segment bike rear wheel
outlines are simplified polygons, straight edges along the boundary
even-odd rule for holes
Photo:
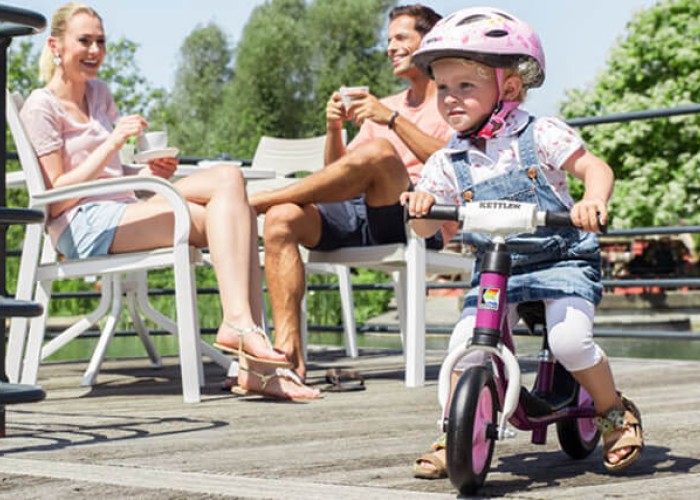
[[[585,458],[596,448],[600,435],[593,418],[574,418],[558,421],[556,424],[558,439],[562,450],[570,457],[577,460]],[[592,406],[593,402],[591,396],[577,383],[578,396],[577,397],[578,406]]]
[[[452,484],[464,495],[473,494],[483,484],[491,463],[494,445],[493,433],[497,426],[498,397],[493,376],[485,367],[478,366],[467,369],[460,378],[453,393],[448,420],[446,446],[448,475]]]

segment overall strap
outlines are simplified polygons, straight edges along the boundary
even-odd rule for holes
[[[455,172],[456,179],[458,184],[460,204],[466,204],[466,201],[462,195],[472,184],[472,178],[469,169],[468,151],[460,151],[455,153],[450,154],[450,162]]]
[[[534,117],[530,117],[528,123],[521,132],[518,138],[518,144],[520,160],[520,170],[526,170],[532,167],[540,169],[540,162],[537,153],[537,149],[534,137]]]

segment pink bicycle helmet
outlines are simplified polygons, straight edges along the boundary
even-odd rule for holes
[[[496,136],[503,130],[508,114],[520,105],[519,101],[504,101],[501,96],[504,68],[516,68],[525,89],[542,86],[545,76],[545,63],[543,50],[538,35],[530,26],[517,18],[498,9],[487,7],[475,7],[460,10],[442,19],[424,36],[420,48],[412,56],[413,63],[432,78],[431,64],[437,60],[445,58],[466,58],[495,68],[499,94],[498,101],[490,116],[485,117],[483,121],[471,130],[464,131],[459,135],[488,139]]]
[[[428,75],[432,76],[430,66],[436,59],[454,57],[471,59],[495,68],[518,67],[525,88],[541,87],[545,77],[545,59],[541,43],[537,34],[528,24],[501,10],[489,7],[474,7],[460,10],[442,19],[424,36],[420,48],[412,56],[413,62]]]

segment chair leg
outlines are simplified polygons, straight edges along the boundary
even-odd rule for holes
[[[308,360],[308,328],[307,307],[306,292],[305,292],[301,302],[300,315],[300,335],[301,347],[305,364]]]
[[[20,264],[15,298],[19,300],[31,300],[36,280],[36,275],[43,228],[41,224],[32,224],[27,226]],[[21,317],[15,317],[11,319],[5,364],[6,372],[10,382],[15,383],[19,381],[22,360],[25,347],[28,326],[29,322],[27,318]]]
[[[44,360],[89,329],[108,313],[111,305],[113,289],[112,288],[112,276],[104,276],[102,280],[102,291],[99,303],[95,310],[87,316],[81,319],[43,346],[41,350],[41,355],[40,360]]]
[[[147,353],[152,368],[162,368],[162,361],[159,353],[148,330],[139,313],[137,306],[137,301],[134,290],[126,293],[126,304],[134,327]]]
[[[196,291],[194,285],[194,269],[191,265],[189,256],[190,250],[188,245],[180,243],[175,248],[175,278],[179,352],[182,382],[183,399],[187,404],[201,401],[200,386],[204,384],[200,337],[198,319]]]
[[[397,309],[399,324],[399,331],[402,348],[404,353],[406,348],[407,322],[407,293],[407,271],[405,267],[404,269],[392,273],[393,286],[397,305]]]
[[[50,299],[51,295],[52,281],[42,281],[37,283],[37,287],[35,293],[35,301],[42,305],[43,309],[43,313],[39,316],[31,319],[29,326],[29,331],[22,369],[21,383],[25,384],[36,385],[38,376],[42,344],[44,339]]]
[[[343,319],[346,355],[353,358],[357,358],[358,354],[356,331],[356,326],[354,316],[354,303],[349,266],[339,265],[334,266],[338,277]]]
[[[407,387],[418,387],[424,385],[425,377],[425,330],[426,258],[425,243],[422,238],[410,237],[407,244],[407,287],[406,291],[407,301],[407,306],[406,362],[405,383]]]
[[[134,327],[148,354],[152,367],[157,368],[162,367],[162,361],[160,355],[144,322],[138,306],[139,306],[138,294],[142,288],[147,290],[147,286],[148,275],[146,271],[127,273],[124,279],[124,285],[125,301]]]
[[[135,297],[136,302],[140,310],[146,318],[154,322],[173,335],[178,335],[178,326],[174,321],[160,312],[153,308],[148,298],[147,282],[139,280],[137,287]],[[208,357],[223,368],[229,371],[231,363],[235,363],[232,359],[211,346],[205,341],[200,339],[200,346],[202,350],[202,354]]]
[[[122,300],[123,296],[122,289],[122,281],[121,276],[114,276],[112,283],[112,308],[110,313],[107,317],[96,347],[83,377],[82,386],[91,386],[95,384],[98,372],[104,359],[107,349],[114,336],[122,307]]]

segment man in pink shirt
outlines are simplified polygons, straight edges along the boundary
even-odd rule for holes
[[[436,108],[436,85],[411,62],[411,54],[419,48],[422,38],[441,17],[431,9],[420,4],[394,8],[389,15],[388,52],[396,76],[408,80],[409,89],[381,100],[361,90],[350,94],[352,102],[346,109],[339,93],[335,92],[327,103],[327,134],[325,154],[326,167],[301,181],[283,189],[258,194],[251,198],[251,205],[259,213],[266,213],[264,234],[265,252],[265,267],[276,333],[275,347],[286,354],[303,380],[306,373],[300,337],[300,307],[305,289],[305,274],[298,244],[317,250],[331,250],[342,247],[379,245],[406,241],[402,209],[398,196],[416,182],[423,164],[433,152],[443,147],[454,132],[441,118]],[[346,148],[342,136],[343,121],[352,120],[361,125],[360,132]],[[450,235],[438,233],[427,241],[427,247],[439,249]]]

